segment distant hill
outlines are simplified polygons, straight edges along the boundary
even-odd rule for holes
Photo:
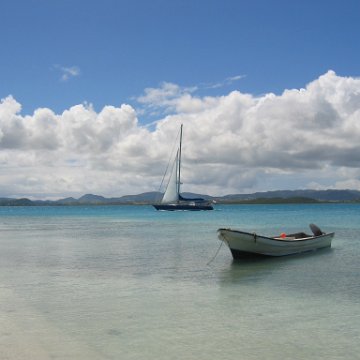
[[[72,197],[69,197],[67,198],[56,201],[61,205],[70,205],[75,204],[79,201],[77,200],[76,199]]]
[[[280,190],[278,191],[258,192],[250,194],[237,194],[227,195],[218,199],[224,200],[250,200],[262,198],[308,198],[320,201],[360,201],[360,191],[354,190]]]
[[[190,193],[183,193],[182,195],[187,198],[193,198],[200,197],[220,203],[250,203],[304,203],[327,202],[360,202],[360,191],[354,190],[280,190],[278,191],[259,192],[248,194],[234,194],[217,197],[206,195]],[[49,200],[31,200],[24,198],[19,199],[7,198],[0,198],[0,206],[31,206],[82,205],[104,205],[139,204],[151,204],[156,202],[161,199],[162,194],[158,192],[146,192],[135,195],[128,195],[116,198],[106,198],[100,195],[86,194],[77,199],[70,197],[53,201]]]
[[[3,206],[29,206],[33,205],[33,202],[30,200],[26,198],[17,199],[5,198],[0,198],[0,205]]]
[[[102,196],[90,194],[85,194],[87,195],[84,195],[77,200],[78,203],[83,204],[102,204],[108,202],[108,201],[109,200]]]
[[[219,201],[219,203],[228,204],[299,204],[316,203],[320,203],[321,201],[310,198],[304,197],[290,197],[286,198],[280,197],[271,197],[267,198],[265,197],[261,197],[263,198],[258,198],[243,200],[237,200],[229,199],[225,201]]]
[[[113,198],[112,201],[117,201],[125,203],[133,203],[131,202],[140,203],[153,203],[160,199],[161,199],[161,193],[157,192],[147,192],[136,195],[129,195],[123,196],[119,198]]]

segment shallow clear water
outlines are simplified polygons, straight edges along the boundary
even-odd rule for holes
[[[217,206],[217,210],[208,212],[158,212],[148,206],[65,207],[0,207],[0,359],[150,359],[207,359],[358,359],[360,351],[360,235],[360,205],[323,204],[319,205],[259,205]],[[220,227],[233,227],[268,235],[307,229],[312,221],[327,232],[336,231],[332,248],[311,253],[280,258],[233,261],[229,249],[223,245],[213,261],[220,244],[215,231]]]

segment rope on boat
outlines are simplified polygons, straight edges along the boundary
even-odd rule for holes
[[[224,242],[225,241],[221,241],[220,245],[215,254],[213,257],[213,258],[210,259],[206,265],[208,265],[213,261],[214,261],[220,250],[220,249],[222,246]]]

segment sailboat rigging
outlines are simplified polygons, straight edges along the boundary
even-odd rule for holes
[[[183,210],[197,211],[202,210],[213,210],[213,207],[210,201],[208,201],[202,198],[193,198],[189,199],[185,198],[180,194],[181,178],[181,166],[182,144],[183,126],[181,123],[180,132],[180,137],[179,146],[176,152],[175,158],[171,170],[171,172],[167,186],[160,203],[153,205],[156,210],[164,210],[168,211]]]

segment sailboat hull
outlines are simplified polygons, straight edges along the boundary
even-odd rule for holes
[[[213,206],[209,204],[200,205],[196,204],[195,205],[189,204],[155,204],[153,205],[156,210],[169,211],[200,211],[213,210]]]

